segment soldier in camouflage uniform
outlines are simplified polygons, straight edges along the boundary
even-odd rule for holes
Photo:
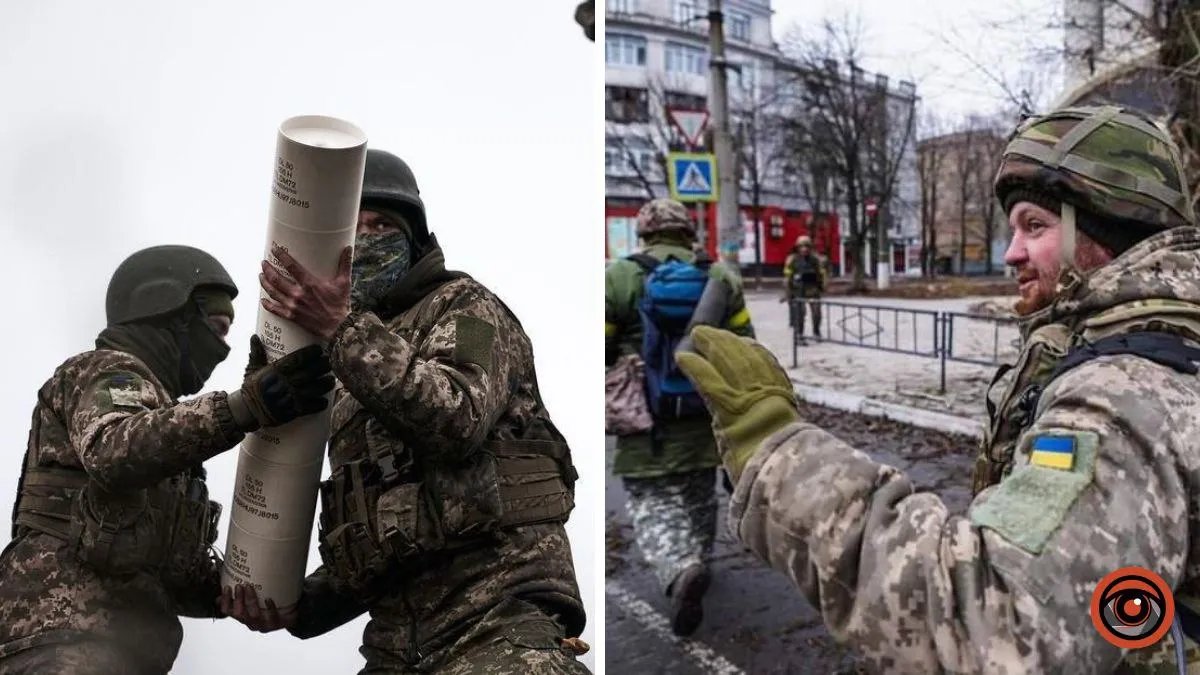
[[[820,298],[826,283],[826,275],[824,261],[812,251],[812,239],[807,235],[800,235],[795,241],[792,253],[786,258],[783,270],[785,292],[781,302],[789,302],[789,324],[797,331],[797,335],[803,335],[805,319],[805,305],[811,311],[813,331],[813,336],[819,340],[821,336],[821,311]]]
[[[1023,122],[1005,150],[994,187],[1015,232],[1005,262],[1018,268],[1024,348],[1006,383],[999,378],[976,476],[976,495],[966,514],[951,514],[936,495],[916,491],[911,480],[800,418],[788,379],[765,347],[702,327],[693,333],[699,354],[682,354],[678,360],[713,408],[725,463],[737,479],[730,516],[732,529],[758,556],[790,576],[821,612],[834,638],[857,647],[884,672],[1177,672],[1171,633],[1155,645],[1126,651],[1109,644],[1092,624],[1088,609],[1093,590],[1105,575],[1125,566],[1139,566],[1158,573],[1174,591],[1177,613],[1194,612],[1200,577],[1200,537],[1194,529],[1200,508],[1200,381],[1195,373],[1200,331],[1200,234],[1184,186],[1177,150],[1163,130],[1138,113],[1109,107],[1062,110]],[[1200,667],[1193,642],[1184,638],[1189,673]],[[1166,347],[1157,351],[1132,348],[1147,341]]]
[[[702,622],[702,598],[709,583],[707,560],[712,550],[716,525],[715,467],[720,465],[708,415],[689,418],[655,420],[653,432],[618,436],[612,473],[621,477],[629,497],[628,506],[639,548],[653,568],[664,592],[672,601],[672,627],[677,634],[690,635]],[[605,274],[605,313],[606,365],[613,366],[619,359],[641,354],[642,326],[638,308],[646,275],[644,267],[630,258],[611,263]],[[693,264],[698,259],[693,250],[695,227],[682,203],[659,198],[644,205],[637,215],[637,233],[645,245],[641,253],[660,261],[673,257]],[[725,293],[722,315],[712,322],[747,336],[754,335],[738,275],[720,262],[710,265],[709,275]]]
[[[587,673],[575,657],[587,649],[578,639],[585,621],[564,524],[572,507],[575,475],[567,445],[541,401],[530,342],[519,322],[500,299],[466,274],[446,270],[441,249],[428,229],[415,178],[403,160],[380,150],[368,150],[357,236],[352,261],[348,248],[335,279],[316,279],[282,250],[276,252],[292,279],[264,261],[262,281],[266,309],[295,321],[326,341],[337,382],[328,455],[333,474],[321,485],[320,550],[324,564],[307,578],[295,613],[260,612],[253,589],[241,588],[222,605],[251,628],[267,631],[285,626],[301,639],[321,635],[369,611],[371,617],[363,636],[364,673]]]
[[[271,366],[254,366],[239,392],[212,392],[178,404],[178,396],[196,393],[229,350],[224,340],[232,320],[236,287],[217,261],[200,250],[179,246],[159,246],[135,253],[117,269],[107,290],[107,326],[96,339],[96,348],[66,360],[39,390],[14,511],[13,539],[0,557],[0,673],[141,674],[169,672],[183,637],[178,616],[217,617],[220,566],[212,551],[220,505],[208,500],[202,462],[235,446],[248,431],[322,409],[333,382],[319,348],[291,355]]]

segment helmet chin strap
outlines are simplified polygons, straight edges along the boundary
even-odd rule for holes
[[[1076,239],[1076,210],[1072,204],[1063,201],[1061,208],[1060,235],[1060,271],[1057,284],[1056,296],[1060,298],[1067,292],[1073,289],[1083,282],[1083,274],[1077,267],[1075,263]]]
[[[1060,261],[1063,269],[1075,268],[1076,230],[1076,212],[1072,204],[1063,201],[1061,208],[1060,245]]]

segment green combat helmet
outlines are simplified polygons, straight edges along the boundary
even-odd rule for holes
[[[382,150],[367,149],[361,201],[363,206],[368,209],[373,203],[397,211],[405,217],[416,241],[424,242],[429,238],[424,207],[414,174],[408,165],[398,157]]]
[[[1195,216],[1184,190],[1183,169],[1177,148],[1165,130],[1139,112],[1113,106],[1068,108],[1029,118],[1017,127],[1004,151],[994,184],[995,195],[1002,205],[1015,190],[1032,189],[1062,202],[1063,245],[1062,256],[1065,270],[1073,267],[1077,209],[1097,218],[1104,227],[1124,228],[1137,241],[1163,230],[1195,223]]]
[[[650,201],[639,210],[637,216],[636,235],[643,238],[654,233],[669,231],[679,231],[695,238],[696,227],[689,216],[687,210],[680,202],[669,199],[661,198]]]
[[[574,16],[576,23],[582,27],[585,35],[588,39],[594,42],[595,38],[595,0],[587,0],[577,5]]]
[[[190,246],[162,245],[137,251],[120,264],[110,280],[106,296],[106,317],[109,326],[147,318],[169,314],[185,306],[195,290],[201,287],[217,287],[227,292],[232,300],[238,294],[237,287],[222,265],[208,253]]]

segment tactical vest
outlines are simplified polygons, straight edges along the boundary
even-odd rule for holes
[[[1195,359],[1200,358],[1200,349],[1179,346],[1171,334],[1182,332],[1184,325],[1194,331],[1200,319],[1200,307],[1184,302],[1163,300],[1150,304],[1135,302],[1116,306],[1090,318],[1075,327],[1060,323],[1043,325],[1029,335],[1016,364],[1001,366],[990,383],[986,399],[989,421],[974,470],[973,489],[975,494],[999,482],[1012,471],[1017,440],[1033,421],[1042,392],[1054,378],[1085,361],[1107,354],[1135,354],[1173,368],[1179,372],[1196,373]],[[1175,655],[1175,636],[1169,632],[1160,642],[1147,648],[1130,651],[1117,669],[1117,673],[1136,673],[1173,674],[1181,671]],[[1186,672],[1200,675],[1200,651],[1195,634],[1200,625],[1189,625],[1189,619],[1200,619],[1200,596],[1193,587],[1175,589],[1176,606],[1187,632],[1184,642]],[[997,399],[993,396],[998,384],[1010,370],[1014,372]]]
[[[572,462],[568,445],[548,417],[539,395],[537,417],[528,438],[487,440],[460,465],[424,465],[415,454],[349,395],[343,397],[333,410],[333,434],[353,420],[365,421],[366,446],[354,459],[336,468],[320,486],[319,551],[325,566],[363,600],[387,592],[394,566],[428,553],[446,552],[486,543],[499,530],[540,523],[565,522],[574,506],[574,484],[578,476]],[[433,293],[405,314],[411,320],[419,315]]]
[[[35,415],[13,512],[13,538],[31,530],[48,535],[66,543],[76,558],[89,567],[105,575],[122,576],[149,571],[169,583],[194,584],[212,566],[211,548],[216,539],[221,505],[209,500],[204,469],[199,467],[161,482],[155,487],[117,493],[106,491],[90,479],[82,469],[41,466],[38,457],[41,415]]]
[[[800,290],[820,286],[820,271],[818,259],[814,255],[803,256],[795,255],[792,261],[791,286],[795,290]]]

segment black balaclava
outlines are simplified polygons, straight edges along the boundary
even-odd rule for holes
[[[207,321],[208,314],[224,314],[233,318],[232,300],[227,292],[213,288],[197,289],[184,307],[170,314],[127,322],[106,327],[96,339],[97,349],[111,349],[132,354],[147,364],[155,376],[174,398],[197,393],[211,375],[216,366],[228,356],[230,348]]]

